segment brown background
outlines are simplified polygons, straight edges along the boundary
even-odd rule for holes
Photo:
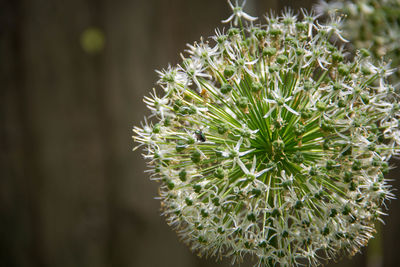
[[[199,259],[181,243],[159,214],[159,202],[153,198],[157,195],[157,184],[149,180],[144,171],[145,163],[138,152],[132,152],[132,125],[138,125],[147,112],[141,98],[154,86],[157,77],[154,70],[178,63],[179,55],[185,48],[185,44],[213,34],[213,28],[224,26],[219,22],[231,14],[225,0],[178,0],[174,1],[158,0],[0,0],[0,146],[0,267],[101,267],[105,266],[138,267],[189,267],[228,266],[228,262],[215,263],[215,259]],[[385,218],[381,242],[377,242],[351,261],[345,260],[331,266],[400,266],[400,261],[396,253],[400,252],[400,200],[394,200],[390,205],[389,216]],[[285,6],[310,7],[313,1],[262,0],[249,0],[246,9],[253,15],[262,16],[268,9],[279,10]],[[104,49],[96,54],[85,53],[80,43],[81,34],[89,27],[97,27],[103,31],[106,41]],[[389,176],[397,178],[398,171],[394,170]],[[392,182],[399,189],[399,179]]]

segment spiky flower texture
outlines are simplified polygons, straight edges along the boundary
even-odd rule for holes
[[[316,22],[314,16],[303,10],[302,20],[289,11],[278,17],[268,15],[263,25],[254,23],[254,18],[244,13],[240,7],[233,6],[234,14],[227,20],[232,25],[226,32],[217,30],[210,43],[202,40],[190,46],[181,64],[158,72],[160,76],[159,85],[166,92],[160,97],[155,91],[144,100],[152,114],[153,122],[145,121],[141,127],[134,127],[134,140],[144,147],[144,157],[148,159],[152,179],[160,181],[160,198],[167,221],[193,250],[207,256],[231,256],[233,263],[241,261],[245,255],[257,256],[256,266],[273,266],[318,265],[321,259],[332,258],[344,251],[353,256],[374,234],[374,224],[382,215],[381,207],[392,195],[384,175],[389,169],[388,160],[399,151],[400,136],[398,95],[385,81],[391,70],[385,65],[373,66],[365,53],[358,53],[353,61],[346,61],[342,50],[329,43],[330,36],[340,33],[335,23],[322,25]],[[251,21],[245,27],[242,18]]]
[[[372,52],[372,56],[378,60],[383,56],[392,61],[393,66],[400,66],[400,0],[333,0],[329,1],[321,0],[316,8],[319,13],[329,16],[335,15],[342,16],[345,18],[340,27],[343,31],[344,37],[351,41],[352,46],[358,49],[367,48]],[[397,68],[396,73],[390,77],[391,82],[400,87],[400,68]]]

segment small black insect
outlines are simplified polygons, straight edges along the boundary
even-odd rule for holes
[[[206,138],[204,134],[201,130],[197,130],[196,129],[195,134],[197,141],[204,142],[206,141]]]

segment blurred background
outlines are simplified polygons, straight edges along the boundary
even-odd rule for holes
[[[228,260],[216,263],[214,259],[200,259],[181,243],[175,233],[159,214],[159,201],[154,199],[157,195],[157,183],[150,181],[145,172],[145,163],[139,151],[133,152],[132,130],[148,113],[142,100],[155,84],[157,77],[154,71],[178,63],[180,52],[190,43],[213,34],[216,27],[223,27],[220,21],[230,16],[230,10],[225,0],[67,0],[0,0],[0,248],[0,267],[109,267],[194,267],[229,266]],[[380,225],[381,231],[368,247],[350,261],[346,258],[328,266],[400,266],[399,252],[400,248],[400,200],[393,200],[389,205],[389,215],[384,218],[386,225]],[[287,6],[297,9],[301,7],[310,8],[315,1],[285,0],[248,0],[245,10],[252,15],[261,16],[271,9],[277,12]],[[395,169],[389,175],[395,188],[400,188],[399,169]]]

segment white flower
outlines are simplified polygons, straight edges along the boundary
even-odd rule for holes
[[[254,180],[262,175],[268,171],[272,169],[272,167],[263,169],[261,171],[257,172],[256,173],[257,162],[256,155],[254,155],[253,161],[250,170],[248,170],[244,163],[238,158],[237,162],[240,167],[248,179],[253,180]]]
[[[178,70],[180,69],[174,68],[173,68],[169,65],[166,71],[164,68],[162,71],[155,70],[157,71],[155,72],[159,75],[160,79],[158,82],[166,92],[168,92],[172,89],[173,89],[178,85],[180,85],[185,86],[189,84],[187,74]]]
[[[242,17],[247,20],[249,21],[253,21],[257,19],[257,17],[254,17],[249,15],[244,12],[243,11],[243,7],[245,6],[246,2],[246,0],[243,0],[241,7],[240,5],[239,7],[238,0],[235,0],[235,7],[231,2],[231,0],[228,0],[228,3],[231,8],[233,12],[233,14],[227,19],[222,21],[223,23],[227,23],[232,21],[233,19],[233,25],[237,26],[238,24],[238,23]]]
[[[297,116],[299,116],[299,113],[291,108],[288,104],[285,104],[293,99],[293,96],[290,96],[285,98],[281,96],[279,91],[277,92],[274,90],[271,91],[271,92],[273,99],[271,99],[265,98],[264,101],[270,104],[274,104],[272,108],[270,108],[268,112],[264,115],[264,118],[268,118],[274,110],[278,108],[279,112],[280,111],[279,107],[283,107],[285,108],[290,112]]]

